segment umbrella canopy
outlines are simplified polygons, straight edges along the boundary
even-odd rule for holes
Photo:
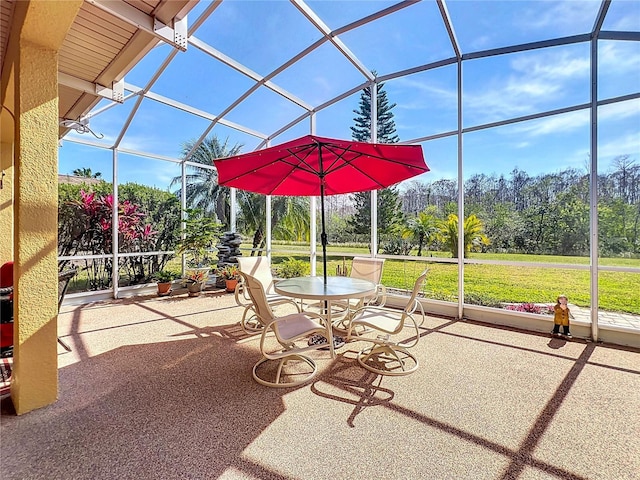
[[[218,184],[267,195],[296,196],[321,196],[323,261],[324,275],[326,281],[326,239],[324,201],[324,196],[382,189],[428,171],[420,145],[375,144],[327,138],[308,135],[276,146],[244,154],[213,160],[218,172]]]
[[[231,157],[217,159],[213,162],[218,170],[219,184],[268,195],[299,196],[320,196],[324,184],[324,196],[380,189],[428,171],[420,145],[376,144],[326,138],[309,135],[272,147]]]

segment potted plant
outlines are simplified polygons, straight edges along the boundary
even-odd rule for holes
[[[187,216],[184,222],[185,227],[182,240],[177,245],[176,252],[178,255],[187,254],[187,265],[192,268],[208,268],[209,260],[208,256],[211,249],[214,247],[221,229],[221,224],[217,223],[215,218],[206,216],[201,209],[185,209]]]
[[[178,274],[172,271],[166,270],[161,270],[156,272],[153,277],[157,281],[158,295],[161,296],[165,296],[170,294],[173,280],[177,279],[179,276]]]
[[[240,278],[239,268],[235,265],[229,264],[223,267],[218,269],[216,272],[217,275],[222,277],[225,281],[226,289],[229,293],[234,291]]]
[[[189,296],[196,296],[200,295],[204,285],[208,278],[208,269],[196,268],[194,269],[189,269],[183,279],[183,285],[187,287]]]

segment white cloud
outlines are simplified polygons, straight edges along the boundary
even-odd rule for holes
[[[588,57],[576,57],[575,52],[563,51],[549,51],[538,55],[528,55],[516,57],[511,63],[512,68],[516,71],[529,76],[547,81],[556,80],[572,79],[589,75],[590,69],[590,61]]]
[[[420,177],[420,180],[424,180],[426,182],[432,182],[438,180],[457,180],[457,169],[445,169],[434,167],[429,164],[429,160],[427,157],[426,162],[430,169],[430,171]]]
[[[535,6],[543,6],[535,10],[529,9],[524,15],[520,15],[517,19],[517,27],[522,29],[531,30],[548,30],[561,27],[565,28],[577,25],[584,25],[591,28],[596,18],[600,5],[600,1],[596,0],[581,1],[571,0],[562,1],[536,2]],[[550,9],[546,7],[552,5]]]
[[[614,73],[618,74],[631,73],[637,77],[640,70],[640,48],[636,42],[623,42],[605,41],[599,43],[598,56],[598,65],[601,70],[606,70],[609,74]]]
[[[511,74],[504,76],[493,76],[482,92],[469,92],[465,94],[465,107],[469,113],[482,112],[482,116],[489,120],[506,118],[528,114],[546,109],[557,100],[571,94],[575,89],[576,82],[581,79],[586,82],[590,69],[589,57],[575,57],[576,50],[549,50],[515,55],[509,64]]]
[[[601,142],[598,146],[598,158],[602,161],[608,161],[620,155],[628,154],[633,158],[640,161],[640,131],[636,131],[610,140],[606,142]]]
[[[589,124],[590,118],[588,111],[582,110],[560,115],[556,115],[528,122],[517,124],[513,127],[513,132],[521,134],[527,134],[532,137],[536,137],[553,133],[567,132],[576,130]]]
[[[158,141],[158,139],[142,132],[139,134],[135,134],[129,133],[124,136],[121,147],[135,151],[142,152],[156,153],[166,157],[178,159],[179,157],[179,145],[174,144],[171,138],[164,141]]]
[[[433,82],[431,83],[424,80],[420,81],[406,77],[394,80],[394,86],[413,92],[407,97],[411,100],[398,103],[397,110],[422,110],[433,107],[433,105],[450,106],[455,106],[457,101],[457,89],[440,86]]]
[[[598,116],[599,120],[619,119],[628,118],[634,116],[640,116],[640,100],[636,99],[636,100],[621,102],[603,106],[598,109]]]
[[[636,15],[630,14],[623,15],[615,21],[610,25],[605,20],[604,28],[605,30],[624,31],[636,31],[638,27],[638,16],[636,10]],[[626,0],[627,5],[629,5],[637,10],[637,0]],[[608,17],[612,13],[608,12]],[[623,0],[616,0],[619,1]]]
[[[491,37],[487,35],[481,35],[474,39],[471,45],[472,50],[479,51],[488,48],[491,44]]]

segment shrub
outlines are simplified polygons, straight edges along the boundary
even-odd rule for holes
[[[495,298],[485,294],[473,293],[465,293],[464,299],[464,303],[468,304],[485,306],[498,308],[502,308],[502,303]]]
[[[278,276],[282,278],[291,278],[296,277],[305,276],[310,274],[310,267],[309,263],[302,260],[300,260],[289,257],[288,259],[284,261],[276,267],[276,271]]]
[[[144,283],[165,266],[173,254],[151,255],[142,255],[143,252],[172,250],[179,236],[179,200],[173,195],[158,189],[135,184],[123,184],[119,189],[118,247],[121,253],[141,252],[141,255],[121,258],[119,268],[126,281],[125,285]],[[111,254],[112,250],[112,210],[113,206],[112,185],[106,181],[90,186],[91,191],[85,191],[86,185],[60,184],[58,188],[59,205],[58,214],[58,254],[62,256]],[[84,260],[89,291],[107,288],[111,286],[112,258]],[[64,261],[59,268],[65,268],[68,261]]]
[[[393,255],[409,255],[414,245],[408,241],[404,239],[399,238],[395,238],[385,242],[380,245],[382,254]]]

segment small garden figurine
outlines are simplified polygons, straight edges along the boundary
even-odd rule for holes
[[[555,337],[560,335],[560,327],[562,324],[564,337],[571,338],[572,336],[569,329],[569,319],[574,318],[568,307],[568,299],[566,295],[563,294],[558,296],[556,305],[554,305],[554,327],[552,333]]]

